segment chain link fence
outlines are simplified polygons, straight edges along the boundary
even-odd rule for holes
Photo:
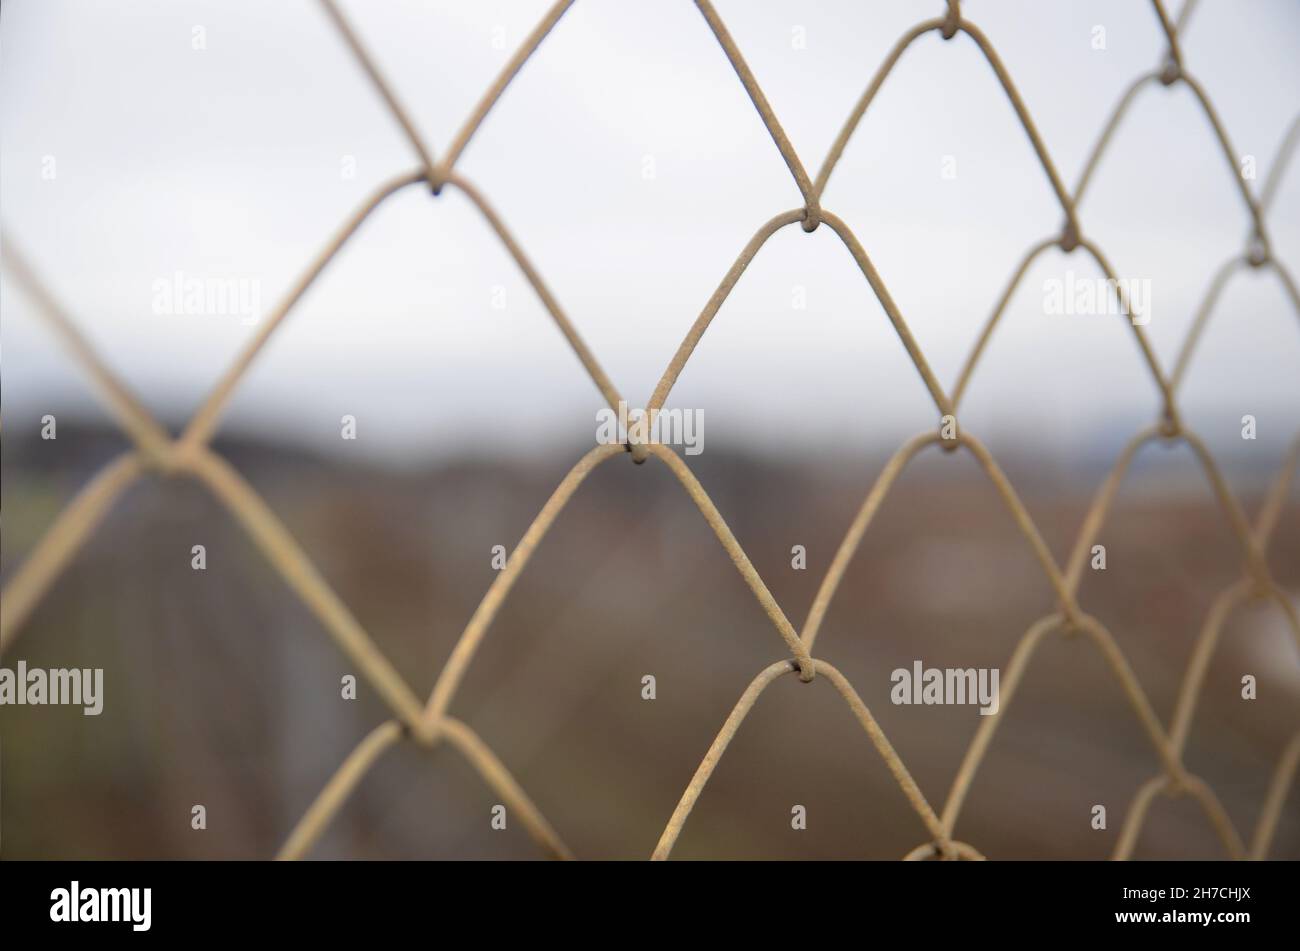
[[[247,370],[302,296],[377,207],[408,186],[459,190],[477,207],[529,282],[603,397],[616,412],[623,399],[497,212],[455,164],[502,93],[573,2],[559,0],[527,37],[437,161],[334,0],[321,4],[417,152],[420,166],[383,184],[335,233],[237,357],[178,437],[167,432],[102,361],[5,233],[3,263],[95,385],[134,447],[98,472],[63,511],[4,587],[0,615],[0,655],[10,653],[32,611],[128,487],[150,472],[198,480],[220,500],[392,711],[392,718],[374,729],[342,763],[285,841],[280,858],[305,857],[375,761],[400,742],[432,749],[446,742],[463,754],[548,855],[572,858],[561,837],[481,736],[450,713],[459,686],[512,587],[589,473],[617,456],[667,465],[698,508],[791,654],[761,671],[735,704],[666,824],[652,857],[666,860],[731,740],[770,683],[791,673],[804,682],[828,681],[848,705],[919,819],[922,842],[906,858],[979,859],[982,852],[955,836],[962,804],[1037,648],[1049,636],[1083,637],[1101,652],[1156,755],[1157,773],[1137,790],[1125,816],[1113,857],[1129,858],[1156,797],[1190,797],[1200,806],[1230,858],[1266,858],[1300,761],[1300,730],[1287,743],[1249,838],[1235,826],[1210,787],[1182,762],[1204,680],[1226,621],[1249,601],[1275,603],[1300,650],[1300,616],[1270,574],[1267,553],[1300,458],[1300,438],[1293,442],[1253,524],[1230,491],[1211,452],[1180,417],[1177,395],[1197,345],[1230,276],[1247,267],[1272,272],[1300,317],[1300,290],[1270,247],[1265,217],[1300,135],[1300,117],[1293,121],[1257,197],[1241,174],[1223,123],[1179,48],[1196,0],[1186,1],[1175,21],[1159,0],[1151,4],[1167,43],[1161,66],[1133,80],[1097,138],[1074,190],[1067,189],[992,41],[949,0],[942,15],[919,23],[898,40],[867,86],[815,176],[810,176],[711,1],[695,0],[700,12],[735,71],[804,198],[803,206],[777,215],[760,228],[722,279],[661,377],[646,408],[648,421],[659,412],[702,336],[754,256],[775,232],[797,224],[807,233],[826,225],[842,240],[885,311],[933,400],[941,425],[906,442],[885,465],[843,538],[802,626],[797,628],[778,604],[703,486],[679,453],[633,434],[626,445],[599,445],[576,462],[528,528],[464,629],[426,701],[421,702],[268,505],[210,445],[224,410]],[[1154,84],[1186,86],[1205,114],[1253,226],[1244,248],[1215,273],[1170,373],[1161,367],[1139,321],[1127,321],[1163,405],[1158,420],[1131,438],[1093,498],[1065,565],[1058,563],[1013,486],[982,442],[957,424],[960,401],[1008,302],[1032,263],[1050,247],[1091,257],[1114,290],[1121,314],[1130,313],[1122,282],[1080,224],[1078,205],[1120,122],[1143,88]],[[1055,594],[1057,609],[1024,632],[1005,667],[999,710],[982,720],[941,806],[924,793],[856,690],[834,666],[813,654],[818,633],[835,593],[877,512],[913,458],[931,446],[972,454],[993,485]],[[1031,247],[1013,273],[950,391],[939,382],[863,246],[848,225],[820,202],[840,156],[890,73],[913,42],[934,31],[949,41],[963,34],[977,45],[1014,109],[1065,216],[1059,232]],[[1186,443],[1199,463],[1240,549],[1241,579],[1216,595],[1197,637],[1169,724],[1161,721],[1113,635],[1078,602],[1077,593],[1088,557],[1134,458],[1148,443]]]

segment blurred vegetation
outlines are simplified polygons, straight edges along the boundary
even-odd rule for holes
[[[6,665],[104,667],[106,706],[98,719],[71,708],[0,709],[3,853],[6,858],[270,857],[342,759],[387,712],[362,680],[357,703],[339,697],[348,661],[217,503],[193,483],[150,480],[130,491],[34,614]],[[716,731],[751,678],[786,650],[690,500],[663,465],[613,461],[595,472],[556,523],[492,627],[452,709],[490,743],[580,858],[646,858]],[[891,706],[889,673],[898,666],[1003,667],[1027,626],[1055,608],[1048,584],[993,490],[970,458],[922,454],[886,500],[828,614],[815,651],[843,671],[875,714],[932,803],[939,808],[980,719],[974,707]],[[492,578],[491,546],[513,546],[581,450],[512,467],[464,459],[412,473],[369,469],[286,449],[227,439],[218,447],[264,496],[418,695],[425,695]],[[957,836],[995,858],[1108,857],[1137,786],[1158,772],[1158,761],[1110,670],[1087,640],[1057,636],[1044,644],[996,736],[957,825]],[[740,731],[686,826],[676,857],[897,858],[926,840],[925,831],[833,688],[786,678],[771,687]],[[1112,630],[1162,718],[1166,719],[1211,599],[1240,575],[1240,555],[1206,484],[1177,452],[1141,455],[1104,533],[1109,568],[1085,577],[1080,601]],[[799,626],[845,529],[885,460],[762,460],[710,451],[690,462],[792,622]],[[1261,605],[1233,616],[1211,666],[1187,751],[1188,766],[1214,787],[1237,826],[1248,838],[1284,743],[1300,724],[1300,660],[1277,611]],[[403,745],[379,762],[312,855],[324,858],[532,858],[537,854],[521,827],[490,830],[491,793],[449,747],[429,754]],[[61,427],[57,443],[5,441],[1,567],[7,580],[59,509],[98,466],[124,447],[116,436]],[[1011,458],[1005,463],[1058,560],[1063,562],[1102,475]],[[1158,799],[1138,847],[1139,858],[1220,857],[1220,845],[1196,805]],[[1278,580],[1294,597],[1300,588],[1300,533],[1293,499],[1268,553]],[[1300,793],[1292,791],[1271,855],[1300,859]],[[1241,674],[1259,677],[1259,700],[1240,700]],[[1090,829],[1092,804],[1108,806],[1109,830]],[[191,545],[207,546],[207,571],[190,569]],[[794,803],[808,807],[807,831],[789,828]],[[190,808],[206,805],[208,830],[191,831]],[[807,571],[791,569],[792,545],[807,546]],[[640,699],[642,675],[657,677],[657,700]]]

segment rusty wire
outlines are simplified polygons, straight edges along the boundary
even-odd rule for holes
[[[382,184],[329,241],[227,370],[178,437],[172,438],[93,351],[6,235],[4,264],[90,377],[135,448],[104,467],[59,515],[2,591],[0,655],[10,650],[31,612],[127,488],[149,471],[198,479],[224,504],[389,707],[394,718],[376,727],[342,763],[287,838],[279,857],[304,857],[378,759],[400,741],[433,749],[444,739],[461,753],[522,821],[541,849],[558,858],[573,857],[555,831],[483,739],[448,712],[475,653],[513,586],[560,513],[592,470],[625,451],[638,464],[652,457],[669,466],[714,532],[791,654],[761,671],[740,697],[670,816],[652,857],[666,859],[727,746],[767,687],[785,674],[829,680],[858,720],[929,836],[904,858],[979,859],[981,852],[953,836],[962,805],[1036,649],[1050,633],[1084,634],[1105,658],[1152,746],[1161,770],[1138,790],[1127,813],[1113,857],[1129,858],[1156,796],[1190,796],[1199,804],[1231,858],[1266,858],[1288,792],[1300,767],[1300,731],[1290,740],[1279,760],[1248,845],[1207,784],[1187,770],[1182,757],[1203,681],[1224,626],[1234,611],[1254,600],[1277,604],[1300,650],[1300,617],[1268,572],[1266,551],[1300,459],[1300,438],[1291,446],[1253,526],[1231,493],[1207,447],[1179,418],[1175,395],[1227,280],[1247,265],[1273,272],[1300,316],[1300,296],[1292,276],[1272,254],[1263,219],[1300,138],[1300,117],[1289,127],[1258,200],[1236,170],[1235,153],[1210,98],[1187,68],[1178,41],[1196,1],[1188,0],[1172,22],[1160,0],[1151,3],[1167,43],[1163,67],[1139,77],[1121,97],[1090,152],[1073,193],[1068,191],[993,43],[948,0],[945,15],[915,25],[893,47],[850,114],[814,178],[809,175],[711,0],[695,1],[792,174],[804,205],[769,219],[746,245],[700,313],[651,394],[647,410],[659,411],[702,336],[752,259],[774,233],[797,222],[809,233],[825,223],[839,236],[880,302],[942,417],[955,413],[993,332],[1030,265],[1047,249],[1085,250],[1120,295],[1114,268],[1079,228],[1078,205],[1117,127],[1143,87],[1184,84],[1203,109],[1253,223],[1246,250],[1217,271],[1183,343],[1172,374],[1164,374],[1141,326],[1129,324],[1161,399],[1160,418],[1129,441],[1089,507],[1065,568],[1059,566],[1008,478],[983,444],[966,430],[946,439],[938,429],[911,438],[885,465],[843,538],[800,630],[786,616],[684,458],[666,447],[634,439],[625,446],[598,446],[584,455],[552,493],[485,594],[453,649],[426,703],[421,703],[260,495],[209,445],[234,388],[291,309],[377,207],[410,184],[425,183],[436,197],[449,185],[469,197],[514,259],[605,400],[616,409],[622,398],[500,216],[454,166],[496,101],[575,0],[556,2],[499,74],[438,162],[334,0],[320,2],[421,160],[418,168]],[[877,511],[911,460],[933,445],[970,452],[993,484],[1043,571],[1057,599],[1057,610],[1029,626],[1009,658],[998,712],[981,720],[942,807],[936,812],[854,687],[835,667],[811,653],[826,612]],[[1065,217],[1061,231],[1035,244],[1017,266],[949,393],[936,378],[871,260],[847,224],[820,204],[829,177],[886,78],[913,42],[929,32],[971,38],[986,59],[1018,117]],[[1216,596],[1195,643],[1168,728],[1161,722],[1114,636],[1076,600],[1084,565],[1136,453],[1157,440],[1190,446],[1240,547],[1243,577]]]

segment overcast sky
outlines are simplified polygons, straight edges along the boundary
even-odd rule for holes
[[[168,421],[183,421],[256,328],[234,314],[156,313],[156,283],[176,276],[247,281],[269,311],[336,229],[381,182],[418,165],[414,150],[314,0],[6,1],[0,19],[0,211],[4,227],[105,358]],[[789,173],[704,19],[689,1],[578,0],[509,88],[457,166],[498,209],[612,379],[633,404],[642,404],[712,291],[762,222],[802,203]],[[358,416],[361,449],[389,459],[593,441],[600,396],[505,250],[463,195],[408,188],[376,212],[281,327],[238,391],[223,426],[337,448],[341,414]],[[910,48],[860,125],[826,191],[823,203],[856,231],[944,385],[950,387],[973,340],[1028,246],[1059,231],[1063,215],[1006,98],[972,40],[928,34]],[[704,409],[707,441],[775,449],[840,443],[887,450],[937,417],[881,307],[845,249],[828,227],[807,235],[795,225],[772,238],[734,290],[675,387],[669,405]],[[1215,269],[1243,246],[1249,219],[1211,129],[1187,88],[1149,87],[1135,104],[1093,181],[1079,219],[1122,276],[1151,281],[1151,339],[1167,368]],[[1086,258],[1049,252],[1028,273],[968,392],[961,424],[996,446],[1111,446],[1156,417],[1156,389],[1122,318],[1045,314],[1046,281],[1099,276]],[[1162,61],[1163,39],[1149,4],[1133,1],[966,0],[962,9],[996,44],[1070,189],[1095,136],[1131,79]],[[814,172],[876,68],[906,28],[943,11],[940,0],[716,3],[806,166]],[[436,156],[550,1],[340,2]],[[1260,418],[1259,451],[1275,459],[1300,427],[1300,320],[1271,274],[1241,273],[1228,288],[1183,390],[1188,421],[1216,445],[1240,451],[1240,416]],[[1184,35],[1184,60],[1217,105],[1238,157],[1254,156],[1259,190],[1300,103],[1300,7],[1291,0],[1201,0]],[[43,412],[102,414],[26,297],[6,275],[2,288],[4,425],[11,432],[34,431]],[[1277,191],[1270,228],[1276,255],[1300,275],[1300,161]]]

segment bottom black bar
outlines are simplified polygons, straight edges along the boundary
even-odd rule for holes
[[[212,863],[0,862],[0,926],[6,939],[64,933],[91,940],[111,936],[137,940],[277,936],[334,941],[390,934],[464,943],[439,927],[473,924],[479,939],[577,928],[586,936],[646,934],[669,940],[685,931],[731,937],[842,930],[864,941],[911,934],[936,938],[1087,936],[1227,940],[1293,932],[1298,919],[1295,863],[809,863],[572,863]]]

